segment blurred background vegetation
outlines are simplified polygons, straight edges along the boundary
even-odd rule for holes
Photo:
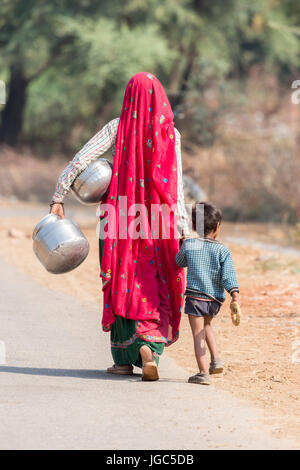
[[[182,134],[184,172],[199,183],[209,198],[222,207],[227,219],[285,222],[295,224],[300,220],[300,187],[297,177],[300,173],[300,133],[299,129],[300,107],[291,103],[291,83],[300,77],[300,2],[296,0],[254,0],[250,2],[235,0],[29,0],[0,0],[0,77],[7,85],[7,103],[0,107],[0,195],[13,195],[25,199],[37,197],[42,200],[51,197],[60,170],[81,146],[107,121],[119,115],[125,86],[131,75],[140,71],[150,71],[158,76],[165,87],[174,110],[176,125]],[[39,179],[38,192],[35,178]]]

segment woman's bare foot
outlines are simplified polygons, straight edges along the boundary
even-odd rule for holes
[[[143,364],[142,373],[143,371],[142,380],[145,381],[157,381],[159,378],[158,369],[155,361],[154,360],[153,353],[151,349],[147,346],[145,345],[140,348],[140,352],[142,359]]]
[[[140,352],[142,359],[143,364],[154,361],[153,353],[150,347],[144,345],[140,348]]]
[[[114,364],[114,365],[108,368],[107,369],[107,373],[118,375],[132,375],[133,373],[133,366],[131,365],[118,365]]]

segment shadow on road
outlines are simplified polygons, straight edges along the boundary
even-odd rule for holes
[[[73,369],[61,369],[41,368],[19,367],[0,366],[0,373],[7,373],[25,375],[41,376],[56,377],[67,377],[85,379],[113,380],[126,380],[128,381],[146,383],[141,381],[141,374],[137,374],[135,373],[131,376],[121,376],[109,374],[104,370],[95,370]],[[186,380],[180,379],[164,378],[160,378],[159,382],[165,382],[186,383]]]
[[[133,376],[117,376],[112,374],[108,374],[105,370],[95,370],[73,369],[62,369],[40,368],[20,367],[16,367],[0,366],[0,373],[8,373],[26,375],[42,376],[55,377],[66,377],[86,379],[114,380],[122,380],[130,378],[135,380],[140,379],[140,374],[133,374]]]

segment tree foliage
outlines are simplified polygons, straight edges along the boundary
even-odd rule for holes
[[[186,128],[191,141],[210,146],[216,138],[216,129],[222,106],[217,109],[206,103],[209,90],[213,90],[223,104],[233,84],[244,79],[254,66],[260,66],[274,74],[288,79],[297,72],[300,52],[300,8],[297,0],[254,0],[248,3],[237,0],[138,0],[45,0],[1,0],[0,31],[0,78],[8,83],[8,99],[2,113],[0,139],[14,145],[19,141],[40,145],[42,149],[57,149],[69,150],[78,145],[104,121],[117,115],[120,109],[120,102],[125,85],[132,74],[142,70],[149,70],[158,75],[166,87],[178,117],[182,117],[182,126]]]

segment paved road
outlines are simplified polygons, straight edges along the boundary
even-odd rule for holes
[[[203,387],[186,383],[187,372],[177,367],[165,354],[161,366],[161,381],[154,383],[141,382],[139,374],[128,378],[114,377],[106,374],[105,369],[111,362],[109,350],[109,336],[99,330],[99,308],[92,304],[83,304],[74,298],[48,289],[36,283],[0,259],[0,284],[1,294],[0,317],[0,340],[6,347],[6,365],[0,366],[0,449],[178,449],[285,448],[293,445],[272,438],[261,424],[256,410],[240,403],[234,398],[212,387]]]

